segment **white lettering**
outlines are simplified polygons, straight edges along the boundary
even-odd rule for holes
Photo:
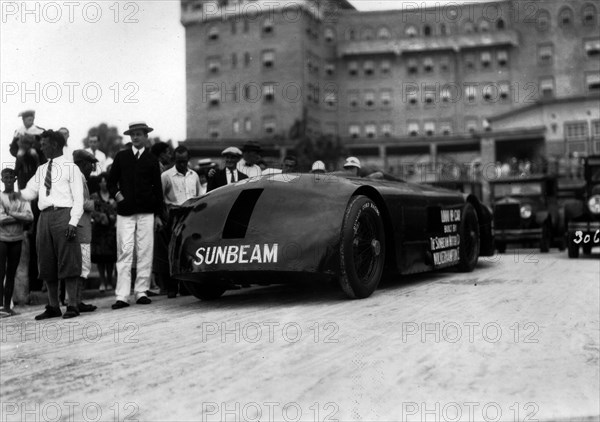
[[[458,262],[459,258],[459,251],[457,247],[453,249],[447,250],[434,253],[433,256],[434,261],[434,265],[439,265]]]

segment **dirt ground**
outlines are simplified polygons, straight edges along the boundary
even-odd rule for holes
[[[107,294],[91,301],[100,307],[96,312],[70,320],[56,319],[37,322],[33,319],[43,306],[16,308],[20,315],[0,320],[1,421],[134,421],[374,421],[452,421],[598,420],[600,416],[600,254],[569,261],[565,252],[540,253],[533,251],[511,250],[505,255],[482,259],[474,273],[440,272],[387,281],[368,300],[348,301],[336,286],[314,284],[260,287],[229,292],[216,302],[202,302],[190,296],[171,299],[159,295],[151,305],[136,305],[120,310],[109,309],[115,298]]]

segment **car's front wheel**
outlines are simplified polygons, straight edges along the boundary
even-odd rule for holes
[[[383,272],[385,256],[385,233],[380,211],[375,203],[368,197],[360,195],[351,198],[344,215],[340,237],[340,273],[339,282],[344,292],[351,298],[365,298],[371,295],[377,287]]]
[[[467,272],[473,271],[477,264],[479,256],[480,246],[480,235],[478,218],[476,212],[471,204],[467,203],[463,208],[459,231],[460,236],[459,261],[458,268],[460,271]]]
[[[571,258],[578,258],[579,256],[579,251],[580,247],[579,244],[575,243],[575,237],[574,233],[569,233],[567,242],[569,243],[567,245],[568,249],[568,257]]]
[[[542,228],[542,232],[540,240],[540,251],[541,253],[545,253],[549,252],[550,248],[551,238],[551,230],[552,232],[551,224],[547,221],[543,224]]]
[[[190,293],[200,300],[207,301],[213,300],[217,299],[222,296],[227,289],[224,287],[219,285],[204,283],[199,283],[188,281],[184,281],[183,283]]]

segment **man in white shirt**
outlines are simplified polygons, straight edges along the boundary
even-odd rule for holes
[[[88,139],[89,148],[84,149],[91,153],[98,161],[95,169],[90,176],[96,176],[106,171],[106,164],[107,158],[105,154],[99,148],[98,150],[99,144],[99,139],[97,135],[91,135]]]
[[[44,313],[36,316],[36,320],[58,317],[62,315],[59,305],[58,290],[58,280],[64,280],[69,298],[68,306],[63,318],[71,318],[79,315],[77,300],[77,284],[82,268],[81,250],[77,236],[77,226],[82,215],[84,198],[83,177],[78,167],[73,163],[72,158],[63,156],[65,138],[58,132],[48,130],[41,134],[41,149],[49,161],[38,168],[35,174],[20,193],[23,199],[28,200],[38,199],[40,214],[37,229],[37,242],[39,278],[46,282],[49,302]]]

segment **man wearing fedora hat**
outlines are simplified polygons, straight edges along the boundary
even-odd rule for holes
[[[247,175],[239,171],[236,167],[242,156],[242,151],[236,147],[227,147],[221,154],[225,160],[225,168],[218,170],[211,170],[209,173],[207,192],[229,184],[235,183],[240,180],[248,178]]]
[[[162,190],[160,167],[157,158],[152,155],[146,145],[148,141],[148,134],[154,130],[144,122],[132,122],[124,133],[130,136],[132,147],[122,150],[115,156],[109,176],[108,189],[117,202],[117,273],[116,302],[112,306],[113,310],[129,306],[128,302],[131,284],[131,272],[134,253],[137,259],[137,269],[134,289],[137,304],[150,304],[151,302],[146,293],[149,289],[152,266],[155,228],[162,225],[161,216],[164,204]]]
[[[242,173],[243,173],[249,177],[254,177],[259,176],[263,173],[258,163],[260,159],[260,153],[262,149],[259,143],[251,140],[246,142],[242,148],[243,157],[237,164],[237,170]]]

